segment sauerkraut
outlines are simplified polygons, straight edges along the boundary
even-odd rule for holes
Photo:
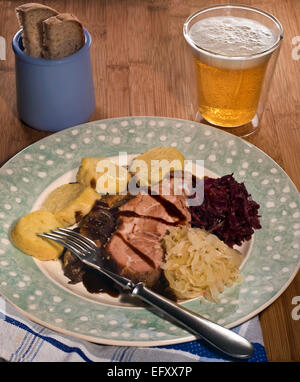
[[[161,241],[165,251],[165,261],[162,266],[165,276],[178,299],[189,299],[202,296],[209,300],[217,302],[219,294],[223,292],[225,287],[229,287],[236,283],[241,282],[241,275],[239,269],[242,259],[242,255],[236,250],[229,247],[214,235],[200,228],[192,228],[185,226],[171,227]]]

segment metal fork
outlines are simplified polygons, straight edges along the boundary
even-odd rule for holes
[[[48,233],[38,234],[38,236],[52,240],[62,245],[80,259],[84,263],[108,277],[132,295],[153,306],[161,312],[167,315],[198,337],[205,339],[207,342],[231,357],[242,359],[246,359],[252,356],[254,350],[252,344],[244,338],[230,330],[223,327],[175,303],[145,287],[142,282],[134,283],[130,280],[114,273],[98,265],[96,260],[98,255],[100,254],[100,250],[94,242],[81,234],[68,229],[59,228],[58,230]]]

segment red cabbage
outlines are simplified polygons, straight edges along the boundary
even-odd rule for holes
[[[243,241],[250,239],[255,229],[261,229],[258,212],[260,205],[253,200],[247,191],[244,183],[238,183],[234,178],[232,174],[215,179],[208,177],[204,178],[204,199],[202,204],[198,206],[190,206],[192,221],[192,226],[202,228],[216,235],[221,240],[231,247],[235,244],[241,245]]]

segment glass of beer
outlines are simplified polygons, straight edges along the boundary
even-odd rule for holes
[[[252,134],[258,127],[261,119],[283,36],[283,29],[279,21],[269,13],[252,7],[229,5],[217,5],[200,10],[191,15],[184,24],[183,31],[184,37],[192,52],[197,89],[198,100],[196,120],[213,125],[240,136],[246,136]]]

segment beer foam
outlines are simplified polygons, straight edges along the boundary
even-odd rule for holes
[[[217,17],[210,17],[196,22],[191,28],[189,32],[190,37],[194,42],[199,47],[214,53],[233,57],[236,56],[247,56],[261,53],[271,48],[276,42],[277,38],[273,32],[269,28],[255,20],[237,17],[227,16],[219,16]]]
[[[270,57],[270,53],[264,55],[263,52],[266,52],[276,44],[278,37],[270,28],[255,20],[232,16],[217,16],[215,17],[209,17],[198,21],[192,25],[188,33],[189,38],[199,49],[193,49],[196,57],[201,61],[209,65],[225,68],[237,69],[250,67],[262,64],[266,60]],[[261,53],[262,57],[252,57]]]

